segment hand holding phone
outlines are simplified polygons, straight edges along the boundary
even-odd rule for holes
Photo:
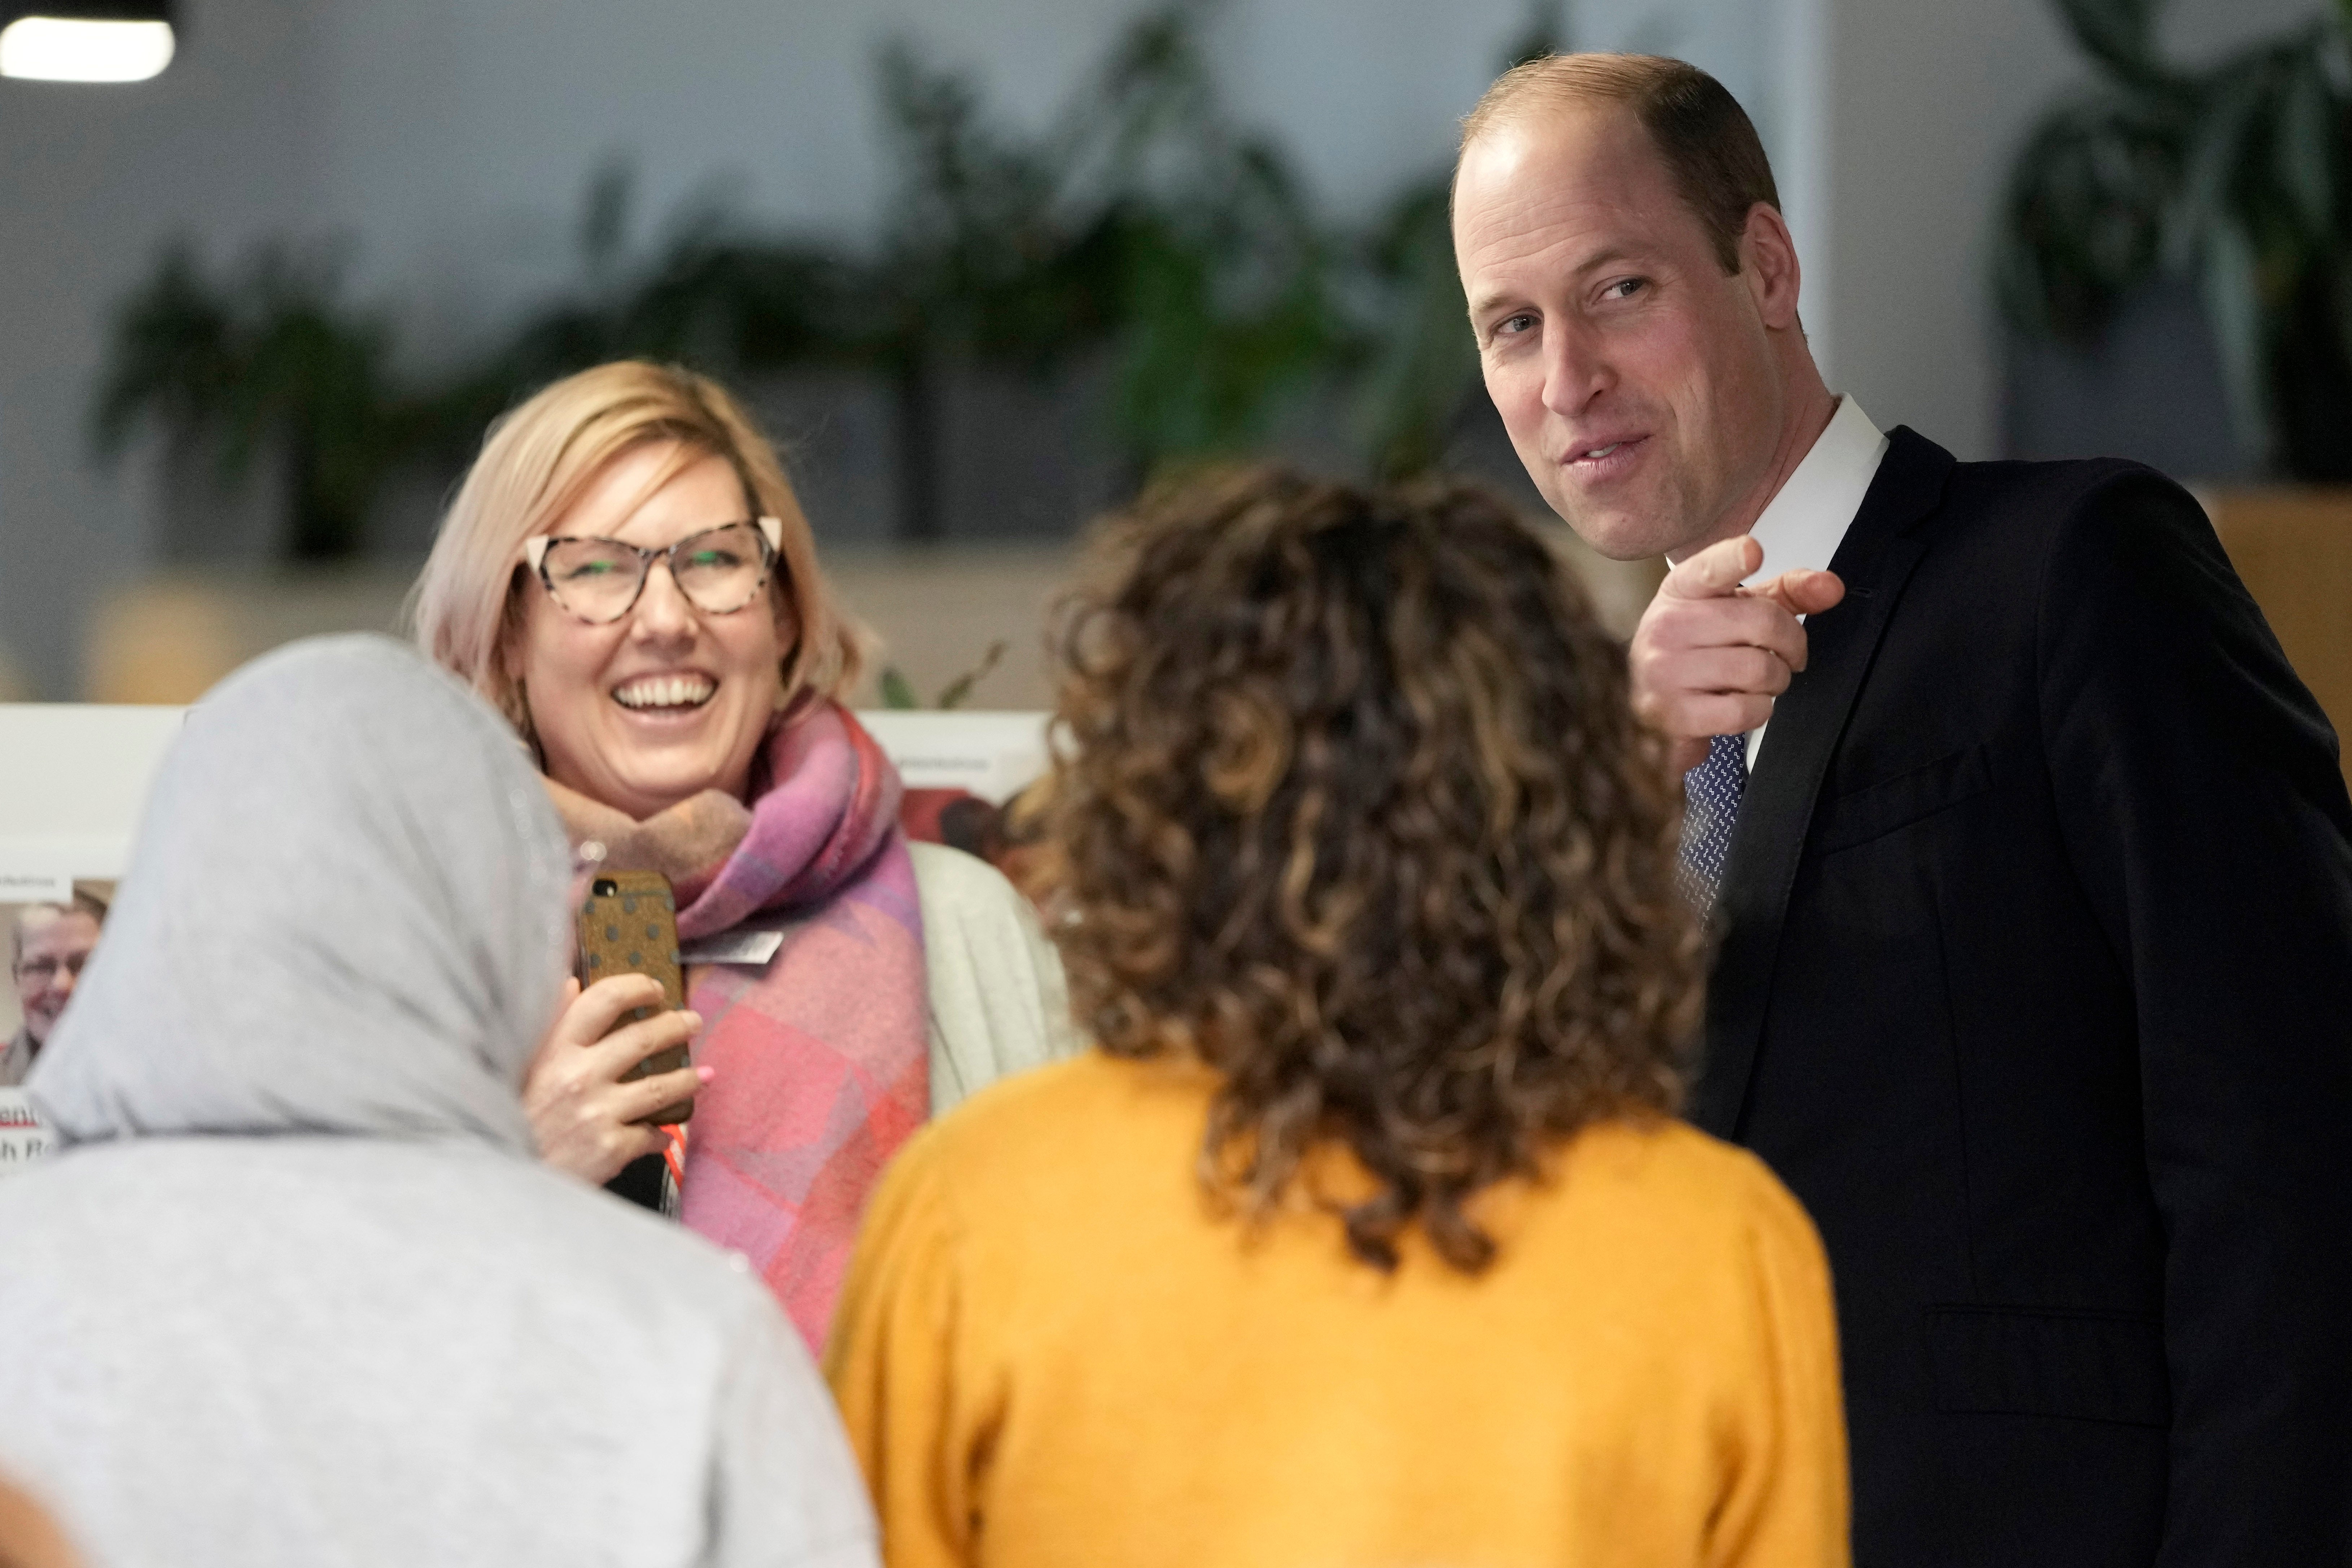
[[[693,1068],[623,1081],[645,1058],[684,1045],[703,1022],[694,1012],[665,1009],[657,982],[642,974],[622,973],[583,991],[572,980],[552,1026],[526,1075],[521,1099],[544,1163],[593,1184],[604,1184],[634,1161],[663,1151],[667,1135],[649,1118],[692,1093],[711,1076],[709,1068]],[[634,1013],[637,1022],[620,1021]]]

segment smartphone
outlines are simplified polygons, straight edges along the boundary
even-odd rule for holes
[[[616,871],[594,874],[579,916],[579,973],[583,986],[616,973],[634,973],[650,975],[662,984],[666,1009],[682,1009],[685,998],[673,890],[667,878],[656,872]],[[690,1064],[688,1048],[684,1045],[651,1053],[624,1076],[624,1082],[680,1069]],[[690,1098],[666,1106],[642,1121],[642,1125],[674,1125],[689,1121],[694,1104]],[[624,1025],[649,1017],[663,1009],[648,1006],[632,1010],[618,1021]]]

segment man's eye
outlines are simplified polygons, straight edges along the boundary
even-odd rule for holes
[[[1633,278],[1619,280],[1612,283],[1604,289],[1604,298],[1623,299],[1629,298],[1648,287],[1646,279]]]
[[[1496,325],[1495,333],[1496,337],[1517,335],[1535,327],[1537,318],[1531,312],[1521,312],[1507,318]]]

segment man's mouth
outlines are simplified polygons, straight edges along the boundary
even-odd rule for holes
[[[716,683],[705,676],[689,674],[642,677],[623,683],[611,693],[616,702],[636,712],[682,712],[697,709],[708,702],[716,691]]]
[[[1636,448],[1646,440],[1646,437],[1633,436],[1591,445],[1570,452],[1567,459],[1569,466],[1591,471],[1601,470],[1629,459]]]

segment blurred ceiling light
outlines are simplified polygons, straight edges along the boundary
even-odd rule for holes
[[[153,78],[169,65],[176,49],[170,5],[153,0],[33,0],[30,5],[20,3],[0,5],[0,77],[90,83],[134,82]]]

